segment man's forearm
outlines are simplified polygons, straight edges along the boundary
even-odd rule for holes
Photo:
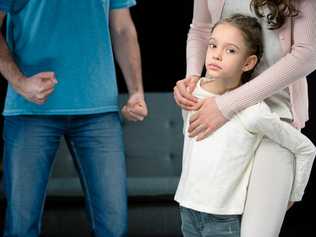
[[[15,87],[16,87],[20,79],[23,78],[23,75],[16,64],[16,63],[13,58],[5,40],[1,33],[0,36],[0,71],[4,78]]]
[[[137,34],[134,26],[133,25],[119,32],[114,31],[112,34],[114,52],[117,60],[123,73],[127,86],[129,94],[139,93],[143,93],[142,79],[140,50],[137,38]]]
[[[2,35],[1,33],[0,35],[0,72],[3,76],[10,83],[14,86],[12,87],[18,87],[18,82],[23,78],[23,74],[22,73],[16,64],[12,56],[7,44]]]

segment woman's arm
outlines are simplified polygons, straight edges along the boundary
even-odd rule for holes
[[[187,50],[186,54],[187,60],[187,65],[186,78],[181,80],[177,81],[176,86],[174,88],[174,97],[176,102],[182,109],[189,110],[195,110],[196,108],[197,99],[192,95],[192,93],[195,87],[196,83],[199,79],[203,68],[209,39],[210,29],[212,22],[211,16],[208,7],[208,0],[194,0],[194,6],[192,23],[188,34],[187,43]]]
[[[301,0],[296,2],[300,11],[299,16],[294,19],[293,34],[294,43],[290,53],[289,53],[272,66],[248,83],[226,94],[216,98],[216,102],[220,110],[227,119],[231,118],[235,113],[268,97],[280,90],[288,86],[296,80],[304,77],[311,73],[316,67],[316,1],[312,0]]]
[[[296,2],[301,14],[295,18],[293,29],[293,43],[291,51],[272,66],[248,83],[230,92],[223,95],[205,100],[200,106],[192,110],[198,110],[194,117],[190,120],[189,132],[191,136],[196,137],[200,140],[203,139],[220,127],[237,112],[259,102],[275,93],[281,89],[287,87],[296,80],[304,77],[313,71],[316,67],[316,1],[312,0],[300,0]],[[204,127],[204,130],[198,129],[200,127]]]
[[[211,16],[208,7],[208,0],[195,0],[194,5],[193,18],[188,35],[187,42],[187,70],[186,75],[188,76],[195,75],[200,76],[204,65],[206,53],[208,45],[209,37],[210,33],[210,29],[212,22]]]

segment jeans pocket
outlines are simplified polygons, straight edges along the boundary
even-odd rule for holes
[[[215,221],[222,222],[240,222],[240,217],[241,219],[240,215],[224,215],[214,214],[210,214],[211,218]]]
[[[216,234],[216,236],[225,237],[223,236],[238,237],[240,236],[240,230],[241,220],[240,215],[216,215],[211,214],[209,217],[213,227],[212,233]]]

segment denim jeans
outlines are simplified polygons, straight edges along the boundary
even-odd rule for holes
[[[56,153],[61,137],[64,135],[76,166],[84,192],[88,214],[93,234],[98,237],[110,237],[127,236],[127,198],[126,171],[122,137],[122,131],[119,116],[117,112],[89,115],[63,116],[6,116],[4,124],[4,138],[5,142],[4,153],[4,186],[7,203],[4,237],[38,237],[41,229],[41,220],[49,176],[51,172]],[[81,228],[77,226],[73,228]]]
[[[182,232],[184,237],[240,237],[240,233],[241,217],[240,215],[221,215],[209,214],[196,211],[188,208],[180,207],[180,211],[182,224]]]

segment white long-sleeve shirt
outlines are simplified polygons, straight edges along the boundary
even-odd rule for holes
[[[223,126],[208,137],[201,141],[197,141],[193,138],[189,138],[187,130],[189,125],[189,120],[192,112],[183,111],[184,119],[184,140],[182,173],[175,197],[175,199],[182,206],[203,212],[217,214],[242,214],[244,207],[249,179],[252,168],[254,153],[263,136],[266,136],[282,146],[288,149],[294,154],[296,159],[295,176],[290,200],[295,201],[299,201],[302,197],[309,178],[314,158],[316,153],[315,147],[309,139],[289,124],[280,120],[279,116],[271,112],[270,108],[263,101],[246,109],[237,114]],[[200,87],[200,81],[192,94],[201,99],[214,95]]]

